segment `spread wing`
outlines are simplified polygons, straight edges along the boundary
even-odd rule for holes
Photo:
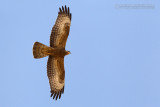
[[[65,77],[64,62],[64,57],[57,57],[49,56],[47,64],[47,73],[49,80],[51,91],[51,98],[53,95],[53,100],[55,97],[56,101],[59,96],[59,100],[61,98],[61,94],[65,93],[64,92]]]
[[[65,9],[62,5],[62,10],[60,7],[59,9],[58,16],[54,26],[53,26],[50,38],[50,46],[56,48],[63,48],[65,49],[66,42],[69,34],[71,21],[71,14],[69,8],[68,6],[68,9],[65,5]]]

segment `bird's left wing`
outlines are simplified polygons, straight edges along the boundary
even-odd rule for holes
[[[62,6],[62,8],[59,8],[58,16],[54,26],[53,26],[50,38],[50,46],[56,48],[63,48],[65,49],[66,42],[69,34],[71,21],[71,14],[68,6],[68,9],[65,5],[65,7]]]
[[[47,73],[49,80],[51,91],[51,98],[53,95],[53,99],[55,98],[57,100],[59,96],[59,100],[61,97],[61,93],[62,95],[64,91],[65,77],[64,62],[64,57],[57,57],[49,56],[47,64]]]

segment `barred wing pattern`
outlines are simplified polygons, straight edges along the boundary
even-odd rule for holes
[[[49,80],[51,91],[51,98],[53,95],[53,99],[55,98],[57,100],[59,96],[59,100],[61,98],[61,94],[63,94],[64,90],[65,77],[64,64],[64,57],[57,57],[49,56],[47,64],[47,73]]]
[[[61,97],[61,95],[64,91],[65,78],[64,61],[64,57],[58,57],[49,56],[47,66],[47,73],[49,80],[51,91],[51,98],[53,95],[53,99],[55,98],[57,100],[59,96],[59,100]],[[62,49],[65,49],[66,42],[68,37],[70,28],[71,20],[71,14],[68,6],[68,9],[65,5],[65,7],[62,6],[62,10],[60,7],[59,9],[58,16],[54,26],[53,26],[50,38],[50,47]]]
[[[58,16],[54,26],[53,26],[50,38],[50,46],[53,47],[59,48],[63,48],[65,49],[66,42],[69,34],[71,21],[71,14],[69,8],[68,6],[68,9],[65,5],[65,9],[62,5],[62,10],[60,7],[59,9]]]

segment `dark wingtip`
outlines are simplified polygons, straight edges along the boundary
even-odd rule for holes
[[[59,7],[59,12],[62,13],[61,7],[60,9]]]
[[[65,6],[65,13],[68,14],[66,4]]]
[[[64,13],[64,7],[62,5],[62,13]]]
[[[49,97],[53,97],[53,99],[57,100],[59,98],[60,99],[61,98],[61,94],[65,93],[64,92],[64,86],[59,92],[51,91],[51,96]]]
[[[60,91],[59,98],[60,100],[61,97],[61,93]]]
[[[63,5],[61,9],[60,7],[59,10],[58,14],[66,14],[68,17],[69,15],[70,21],[71,19],[71,15],[69,7],[67,8],[66,4],[64,7]]]
[[[68,17],[70,13],[70,11],[69,6],[68,8]]]
[[[58,99],[59,93],[59,91],[56,97],[56,101]]]
[[[55,98],[56,94],[56,92],[53,97],[53,100]]]
[[[70,12],[70,21],[72,18],[72,14]]]
[[[64,86],[61,91],[63,95],[64,91]]]
[[[50,97],[52,97],[54,93],[53,94],[52,92]]]

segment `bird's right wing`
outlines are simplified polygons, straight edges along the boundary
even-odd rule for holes
[[[53,100],[55,97],[56,101],[59,96],[59,100],[61,97],[61,93],[62,95],[64,91],[65,77],[64,62],[64,57],[57,57],[49,56],[47,64],[47,73],[50,85],[51,91],[51,98],[53,95]]]

